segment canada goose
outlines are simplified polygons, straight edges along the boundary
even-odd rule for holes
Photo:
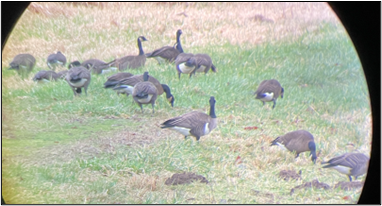
[[[138,44],[139,51],[139,55],[137,56],[127,56],[117,59],[114,60],[105,64],[109,65],[111,67],[116,67],[121,71],[128,69],[128,68],[133,69],[144,66],[146,61],[146,55],[145,55],[143,50],[141,41],[147,41],[147,39],[143,36],[139,36],[137,40]]]
[[[64,70],[57,73],[58,78],[63,79],[65,79],[67,74],[69,70]]]
[[[49,70],[47,71],[44,70],[40,71],[34,76],[33,81],[44,82],[50,82],[52,80],[56,81],[59,76],[56,72]]]
[[[195,111],[176,117],[170,119],[161,124],[161,128],[168,128],[172,130],[176,131],[184,135],[185,139],[189,136],[195,136],[198,142],[201,136],[208,135],[211,131],[217,127],[218,121],[215,112],[215,99],[212,95],[209,100],[210,106],[210,111],[209,115],[201,112]]]
[[[10,67],[9,70],[13,69],[16,70],[19,75],[23,78],[27,77],[34,67],[36,62],[36,59],[30,54],[19,54],[17,55],[16,55],[10,64],[9,63]]]
[[[115,70],[117,68],[113,67],[110,67],[108,63],[106,63],[103,61],[96,59],[90,59],[85,61],[80,65],[82,66],[88,69],[88,70],[92,70],[92,73],[97,74],[103,74],[108,73]]]
[[[216,73],[216,67],[212,64],[212,60],[210,56],[207,54],[196,54],[191,58],[195,58],[196,64],[196,69],[191,73],[195,75],[195,72],[203,72],[206,74],[211,68],[212,70],[212,71]]]
[[[180,40],[180,36],[182,33],[183,32],[179,29],[176,33],[176,42],[174,46],[173,47],[169,46],[165,46],[155,50],[151,52],[146,54],[147,59],[148,58],[152,58],[154,57],[158,62],[160,64],[165,61],[171,62],[171,63],[175,61],[176,57],[181,53],[183,53],[183,50],[181,46]]]
[[[148,72],[145,72],[143,76],[143,82],[140,82],[135,85],[133,89],[132,95],[135,102],[137,102],[141,109],[143,114],[143,111],[142,104],[147,104],[151,103],[153,111],[154,114],[154,107],[155,101],[157,97],[157,89],[155,85],[149,81],[148,82],[149,77]]]
[[[262,101],[264,106],[265,102],[268,102],[273,101],[273,103],[274,103],[272,108],[274,109],[276,105],[276,101],[279,95],[283,98],[284,90],[278,81],[274,79],[270,79],[272,80],[265,80],[261,82],[257,90],[254,94],[256,95],[256,99],[258,99]]]
[[[81,66],[81,63],[80,62],[76,60],[76,61],[71,62],[68,66],[68,69],[72,69],[70,68]]]
[[[354,176],[356,180],[358,178],[357,177],[362,175],[366,173],[368,168],[369,159],[370,158],[365,155],[361,153],[345,153],[345,154],[335,157],[326,162],[322,162],[321,164],[329,164],[323,167],[324,168],[330,168],[334,169],[343,174],[346,174],[351,182],[352,180],[351,176]]]
[[[191,79],[192,73],[196,68],[197,64],[196,59],[192,58],[195,55],[191,53],[180,53],[175,60],[175,61],[176,68],[178,72],[178,76],[179,80],[180,78],[181,73],[187,74],[191,74],[189,76]]]
[[[86,96],[87,94],[87,88],[91,80],[91,76],[90,72],[84,67],[80,66],[78,67],[74,67],[70,69],[67,73],[66,78],[66,80],[70,86],[71,86],[75,96],[80,94],[81,92],[81,88],[83,87],[85,91]]]
[[[274,140],[272,142],[271,146],[273,145],[277,145],[284,149],[286,148],[287,149],[292,152],[295,151],[296,153],[296,158],[298,157],[300,153],[308,151],[310,151],[312,156],[311,160],[315,163],[317,158],[316,155],[316,146],[314,140],[314,138],[312,134],[305,130],[298,130],[296,131],[290,132],[278,137]]]
[[[121,93],[126,95],[129,96],[129,94],[132,94],[134,86],[138,83],[143,81],[144,80],[143,75],[136,75],[120,80],[119,82],[115,81],[107,81],[107,86],[105,82],[105,88],[109,88],[115,85],[116,86],[112,89],[117,91],[118,95]],[[165,92],[166,93],[166,97],[169,102],[173,108],[174,101],[175,99],[171,93],[171,91],[167,84],[162,84],[155,78],[150,75],[148,75],[148,81],[152,83],[157,89],[157,95],[161,95]]]
[[[65,66],[66,64],[66,57],[59,51],[55,54],[50,54],[47,59],[47,64],[50,69],[54,71],[55,71],[56,67],[59,66]]]
[[[116,86],[120,81],[129,77],[133,76],[133,74],[125,72],[120,72],[122,73],[118,73],[108,77],[107,81],[104,84],[104,88],[112,88]],[[117,90],[118,95],[120,94]]]

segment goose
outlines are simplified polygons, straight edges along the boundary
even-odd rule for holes
[[[176,68],[178,72],[178,76],[179,80],[180,78],[181,73],[187,74],[191,74],[189,76],[191,79],[192,73],[196,68],[197,63],[195,58],[191,58],[195,55],[191,53],[180,53],[175,60],[175,61]]]
[[[165,46],[155,50],[151,52],[146,54],[146,57],[149,58],[155,58],[158,62],[160,64],[165,61],[170,62],[170,63],[174,62],[177,56],[181,53],[183,53],[183,50],[181,46],[180,40],[180,36],[182,33],[183,32],[179,29],[176,33],[176,42],[174,46],[173,47],[169,46]]]
[[[114,67],[110,67],[109,64],[108,64],[103,61],[96,59],[90,59],[85,61],[80,65],[84,67],[85,67],[89,70],[92,70],[92,73],[97,74],[103,74],[108,73],[112,71],[114,71],[117,69]]]
[[[12,61],[9,65],[10,66],[9,70],[13,70],[12,69],[16,70],[19,75],[23,78],[29,75],[29,74],[33,69],[36,63],[36,59],[30,54],[24,53],[26,54],[19,54],[14,57]]]
[[[212,64],[212,60],[210,56],[207,54],[196,54],[191,58],[195,58],[196,65],[196,69],[191,73],[195,75],[195,72],[203,72],[206,74],[211,68],[212,70],[212,71],[216,73],[216,67]]]
[[[128,68],[133,69],[141,67],[145,65],[146,59],[146,55],[145,55],[143,50],[141,41],[147,41],[147,39],[143,36],[139,36],[137,40],[138,44],[139,51],[139,55],[137,56],[127,56],[117,59],[114,60],[108,63],[105,64],[107,64],[111,67],[116,67],[121,71],[125,70]]]
[[[46,71],[47,70],[43,70],[41,71],[40,71],[34,76],[33,81],[40,82],[50,82],[52,80],[56,81],[59,77],[59,76],[60,75],[55,72],[50,70]]]
[[[55,54],[50,54],[47,59],[47,64],[50,69],[54,71],[55,71],[56,67],[59,66],[65,66],[66,64],[66,57],[59,51]]]
[[[273,145],[277,145],[284,149],[286,149],[292,152],[295,151],[296,153],[296,158],[298,157],[300,153],[304,152],[309,151],[312,156],[311,159],[314,164],[315,164],[317,158],[316,153],[316,146],[314,140],[314,138],[312,134],[305,130],[296,130],[298,131],[293,131],[285,134],[285,135],[280,136],[273,140],[271,146]]]
[[[80,62],[76,60],[76,61],[71,62],[68,66],[68,69],[72,69],[70,68],[81,66],[81,63]]]
[[[368,168],[369,157],[361,153],[345,153],[345,154],[335,157],[326,162],[322,162],[321,164],[329,164],[322,167],[325,168],[330,168],[334,169],[343,174],[346,174],[351,182],[352,180],[351,176],[354,176],[356,180],[358,178],[357,177],[362,175],[366,173]]]
[[[110,88],[112,88],[116,86],[120,81],[129,77],[133,76],[133,74],[126,72],[121,72],[108,77],[107,81],[104,83],[104,87],[105,89]],[[117,91],[117,93],[118,95],[124,91],[122,90]],[[118,92],[120,91],[122,91],[122,92]]]
[[[86,96],[87,94],[87,88],[90,83],[91,79],[91,75],[89,71],[84,67],[82,66],[77,66],[79,67],[74,67],[70,69],[67,73],[66,78],[66,80],[71,87],[73,91],[75,96],[80,94],[81,92],[81,88],[84,88]]]
[[[121,93],[126,95],[129,96],[129,94],[132,94],[134,86],[138,83],[143,81],[144,80],[143,75],[136,75],[123,79],[118,82],[119,81],[107,81],[107,86],[105,82],[105,88],[110,88],[114,86],[114,85],[116,86],[112,89],[117,91],[118,95]],[[173,95],[171,93],[169,86],[165,84],[161,84],[158,80],[150,75],[149,74],[148,81],[154,84],[157,89],[157,95],[161,95],[166,92],[166,95],[167,101],[171,104],[172,108],[175,100],[175,99]]]
[[[209,115],[202,112],[194,111],[184,114],[180,116],[169,119],[162,123],[161,126],[162,129],[167,128],[176,131],[185,136],[185,140],[189,136],[194,136],[198,142],[201,136],[208,135],[211,131],[217,127],[218,121],[215,112],[215,99],[212,95],[209,100],[210,106],[210,111]]]
[[[256,95],[256,99],[258,99],[263,102],[263,106],[266,102],[274,101],[272,102],[274,103],[272,108],[274,109],[276,105],[276,101],[279,95],[283,98],[284,90],[278,81],[274,79],[270,79],[272,80],[265,80],[261,82],[257,90],[254,94]]]
[[[153,111],[154,114],[154,107],[155,101],[157,97],[157,89],[155,85],[149,81],[148,82],[149,77],[148,72],[145,72],[143,76],[143,82],[139,82],[134,86],[132,94],[134,100],[140,107],[143,114],[143,111],[142,104],[147,104],[151,103]]]
[[[58,78],[63,79],[65,79],[67,74],[69,70],[62,70],[64,71],[57,72],[57,74]]]

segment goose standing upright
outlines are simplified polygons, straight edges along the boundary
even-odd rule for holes
[[[321,164],[329,164],[323,167],[324,168],[330,168],[334,169],[343,174],[346,174],[351,182],[352,180],[351,176],[354,176],[356,180],[358,178],[357,177],[362,175],[366,173],[368,168],[369,159],[370,158],[365,155],[361,153],[345,153],[345,154],[335,157],[326,162],[322,162]]]
[[[141,41],[147,41],[147,40],[144,36],[140,36],[137,38],[137,42],[139,50],[139,54],[136,56],[131,56],[131,55],[116,59],[108,63],[105,63],[111,67],[116,67],[121,71],[128,69],[128,68],[133,69],[141,67],[145,65],[146,59],[146,55],[145,55],[143,50]]]
[[[173,47],[169,46],[165,46],[155,50],[151,52],[146,54],[146,57],[149,58],[155,58],[158,62],[160,64],[166,61],[171,63],[175,61],[176,57],[181,53],[183,53],[183,49],[182,49],[180,40],[180,36],[182,33],[183,32],[179,29],[176,33],[176,42],[174,46]]]
[[[67,61],[65,56],[59,51],[55,54],[50,54],[47,59],[47,64],[50,69],[54,71],[55,71],[56,67],[59,66],[65,66]]]
[[[276,101],[279,95],[283,98],[284,90],[278,81],[274,79],[270,79],[272,80],[265,80],[261,82],[257,90],[254,94],[256,95],[256,99],[258,99],[262,101],[264,106],[265,102],[268,102],[273,101],[273,103],[274,103],[272,108],[274,109],[276,105]]]
[[[30,54],[26,54],[28,53],[24,54],[20,54],[16,55],[12,61],[9,65],[10,66],[9,70],[13,70],[12,69],[16,70],[19,75],[23,78],[27,77],[29,74],[33,69],[36,63],[36,59]]]
[[[218,121],[215,112],[215,99],[212,95],[209,100],[210,106],[210,111],[209,115],[202,112],[194,111],[185,114],[177,117],[172,118],[162,123],[161,126],[162,129],[167,128],[178,132],[185,136],[185,140],[189,136],[195,136],[198,142],[201,136],[208,135],[211,131],[217,127]]]
[[[145,72],[143,76],[143,82],[140,82],[135,85],[133,89],[132,95],[135,102],[140,106],[142,113],[143,113],[142,103],[143,104],[147,104],[151,103],[153,111],[154,114],[154,109],[155,101],[157,97],[157,89],[155,85],[148,81],[149,77],[148,72]]]
[[[80,67],[74,67],[69,70],[66,75],[66,80],[71,87],[73,91],[75,96],[81,94],[81,88],[84,88],[86,96],[87,94],[87,88],[90,83],[91,79],[91,75],[89,71],[84,67],[82,66],[78,66]]]
[[[316,146],[314,140],[314,138],[312,134],[305,130],[296,130],[298,131],[293,131],[286,134],[278,137],[274,140],[272,142],[271,146],[276,145],[280,146],[281,148],[286,149],[292,152],[295,151],[296,153],[296,158],[298,157],[300,153],[308,151],[312,152],[310,153],[313,157],[311,159],[313,163],[315,163],[317,158],[316,153]]]

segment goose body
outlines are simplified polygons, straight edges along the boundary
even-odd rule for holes
[[[196,66],[197,66],[195,70],[194,71],[194,75],[196,71],[197,72],[204,72],[206,74],[211,68],[213,72],[216,72],[216,67],[212,64],[212,60],[210,56],[207,54],[196,54],[192,57],[195,58]]]
[[[334,169],[343,174],[347,175],[350,181],[352,181],[351,175],[352,176],[354,176],[356,180],[358,178],[357,177],[362,175],[366,173],[368,168],[369,159],[370,158],[365,155],[361,153],[345,153],[345,154],[335,157],[326,162],[322,162],[321,164],[328,164],[323,167],[324,168],[330,168]]]
[[[17,54],[9,65],[10,66],[9,70],[13,69],[16,70],[19,75],[23,78],[29,75],[29,74],[33,69],[36,63],[36,59],[30,54]]]
[[[152,83],[147,80],[149,79],[148,72],[145,72],[143,76],[144,81],[140,82],[139,82],[135,85],[133,89],[132,94],[134,100],[140,107],[143,113],[142,103],[143,104],[147,104],[151,103],[153,111],[154,114],[154,107],[157,96],[157,90],[156,86]]]
[[[69,70],[66,75],[66,80],[71,87],[73,91],[75,96],[81,93],[81,88],[84,88],[86,96],[87,94],[87,88],[90,83],[91,79],[91,75],[90,72],[84,67],[80,66],[78,67],[74,67]]]
[[[195,55],[191,53],[180,53],[177,57],[175,61],[176,68],[178,73],[178,77],[180,80],[180,77],[181,73],[188,74],[190,74],[190,78],[192,74],[192,72],[196,69],[197,63],[196,65],[196,60],[193,58],[191,58]]]
[[[161,126],[162,129],[167,128],[171,130],[177,131],[179,133],[183,135],[187,138],[187,136],[195,136],[198,142],[201,136],[208,135],[212,130],[216,128],[218,123],[217,118],[215,112],[215,98],[211,96],[210,101],[210,114],[208,115],[202,112],[194,111],[182,115],[177,117],[172,118],[162,123]]]
[[[258,88],[255,93],[256,97],[256,99],[258,99],[263,102],[263,106],[265,103],[265,102],[269,102],[271,101],[274,103],[273,106],[274,109],[276,105],[276,101],[279,96],[281,96],[281,98],[283,98],[284,90],[278,81],[274,79],[270,79],[272,80],[265,80],[261,82]]]
[[[120,72],[122,73],[118,73],[108,77],[107,81],[104,84],[104,88],[112,88],[114,87],[122,80],[130,77],[134,75],[133,74],[126,72]]]
[[[59,76],[56,72],[49,70],[47,71],[43,70],[41,71],[40,71],[34,76],[33,81],[42,82],[48,82],[52,80],[56,81],[59,77]]]
[[[118,68],[113,67],[109,67],[111,66],[107,63],[103,61],[96,59],[90,59],[85,61],[80,65],[92,71],[92,73],[97,74],[104,74],[108,73],[112,71],[114,71]]]
[[[126,56],[112,61],[108,63],[107,64],[112,67],[116,67],[121,71],[128,69],[133,69],[141,67],[145,65],[146,59],[146,55],[145,55],[143,50],[141,41],[147,41],[147,39],[143,36],[139,36],[137,40],[139,50],[139,54],[136,56]]]
[[[314,138],[312,134],[305,130],[296,130],[298,131],[293,131],[286,134],[278,137],[274,140],[272,142],[271,146],[273,145],[277,145],[284,149],[286,149],[292,152],[295,151],[296,153],[296,158],[298,157],[300,153],[310,151],[312,156],[312,160],[314,164],[317,158],[316,155],[316,146],[314,140]]]
[[[66,57],[59,51],[55,54],[50,54],[47,59],[47,64],[50,69],[54,71],[55,71],[56,67],[59,66],[65,66],[66,64]]]
[[[155,50],[151,52],[146,54],[146,57],[149,58],[155,58],[158,62],[160,64],[166,61],[169,62],[174,62],[178,55],[183,52],[180,41],[180,36],[182,33],[183,32],[179,29],[176,34],[176,38],[177,42],[176,43],[173,47],[169,46],[165,46]]]

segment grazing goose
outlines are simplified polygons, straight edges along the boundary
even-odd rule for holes
[[[274,79],[270,79],[272,80],[265,80],[261,82],[257,90],[254,94],[256,95],[256,99],[258,99],[262,101],[264,106],[265,102],[268,102],[273,101],[273,103],[274,103],[272,108],[274,109],[276,105],[276,101],[279,95],[283,98],[284,90],[278,81]]]
[[[367,156],[361,153],[345,153],[345,154],[335,157],[326,162],[322,162],[321,164],[329,164],[323,167],[324,168],[330,168],[334,169],[343,174],[346,174],[351,182],[352,180],[351,176],[354,176],[356,180],[358,178],[357,177],[362,175],[366,173],[367,172],[369,159]]]
[[[192,58],[195,55],[191,53],[180,53],[175,60],[176,68],[178,72],[178,78],[180,79],[181,72],[182,73],[186,74],[190,74],[189,76],[191,79],[192,73],[196,68],[196,64],[197,65],[196,59]]]
[[[63,70],[65,71],[61,71],[57,73],[58,78],[63,79],[65,79],[67,74],[69,70]]]
[[[66,64],[66,57],[59,51],[55,54],[50,54],[47,59],[47,64],[50,69],[54,71],[55,71],[56,67],[59,66],[65,66]]]
[[[193,71],[194,76],[195,74],[195,72],[203,72],[206,74],[211,68],[212,70],[212,71],[216,73],[216,67],[212,64],[212,60],[210,56],[207,54],[196,54],[191,58],[195,58],[197,68]]]
[[[17,54],[9,65],[10,65],[9,71],[13,69],[16,70],[19,75],[23,78],[27,77],[34,67],[36,62],[36,59],[30,54],[18,54],[18,56]]]
[[[177,56],[181,53],[183,53],[183,50],[181,46],[180,40],[180,36],[182,33],[183,32],[179,29],[176,34],[176,42],[174,46],[173,47],[169,46],[165,46],[155,50],[151,52],[146,54],[147,59],[148,58],[152,58],[154,57],[158,62],[160,64],[165,61],[170,62],[174,62]]]
[[[139,82],[134,86],[132,94],[134,100],[140,107],[143,114],[143,111],[142,104],[147,104],[151,103],[153,111],[154,114],[154,107],[155,101],[157,97],[157,89],[155,85],[149,81],[148,82],[149,77],[148,72],[145,72],[143,76],[143,82]]]
[[[314,138],[312,134],[305,130],[297,130],[278,137],[274,140],[272,142],[271,146],[273,145],[277,145],[284,149],[286,149],[292,152],[295,151],[296,153],[296,158],[298,157],[300,153],[308,151],[310,151],[312,156],[311,160],[315,163],[317,158],[316,153],[316,146],[314,140]]]
[[[107,64],[111,67],[116,67],[121,71],[128,69],[128,68],[133,69],[141,67],[145,65],[146,59],[146,55],[145,55],[143,50],[141,41],[147,41],[147,39],[143,36],[139,36],[137,40],[138,44],[139,51],[139,55],[137,56],[127,56],[117,59],[114,60],[108,63],[105,64]]]
[[[87,69],[92,71],[92,73],[97,74],[103,74],[108,73],[117,69],[114,67],[110,67],[110,65],[109,64],[97,59],[90,59],[85,61],[80,65],[82,66],[87,68]]]
[[[125,72],[120,72],[122,73],[118,73],[108,77],[107,81],[104,84],[104,88],[106,89],[108,88],[112,88],[116,86],[120,81],[129,77],[133,76],[133,74]],[[117,92],[119,96],[119,92],[117,90]]]
[[[187,136],[192,136],[196,137],[196,140],[199,141],[200,137],[208,134],[216,127],[218,122],[215,112],[215,99],[212,95],[209,100],[210,106],[210,111],[209,115],[201,112],[195,111],[176,117],[170,119],[161,124],[161,128],[168,128],[178,132],[185,136],[186,140]]]
[[[34,76],[33,81],[44,82],[50,82],[52,80],[56,81],[59,77],[59,73],[58,75],[56,72],[49,70],[47,71],[44,70],[40,71]]]
[[[70,69],[67,73],[66,78],[66,80],[70,86],[71,86],[75,96],[80,94],[81,92],[81,88],[83,87],[85,91],[86,96],[87,94],[87,88],[91,80],[91,76],[90,72],[84,67],[80,66],[78,67],[74,67]]]
[[[121,93],[126,95],[129,96],[129,94],[132,94],[134,86],[138,83],[143,81],[144,80],[143,75],[136,75],[120,80],[119,82],[115,81],[108,81],[108,84],[105,83],[105,88],[110,88],[114,86],[114,85],[116,86],[112,89],[117,91],[118,95]],[[157,95],[162,95],[165,91],[167,100],[168,100],[172,107],[175,99],[171,93],[171,91],[167,84],[162,84],[155,78],[150,75],[149,74],[148,81],[155,85],[157,89]]]
[[[70,68],[81,66],[81,63],[80,62],[76,60],[76,61],[71,62],[68,66],[68,69],[72,69]]]

